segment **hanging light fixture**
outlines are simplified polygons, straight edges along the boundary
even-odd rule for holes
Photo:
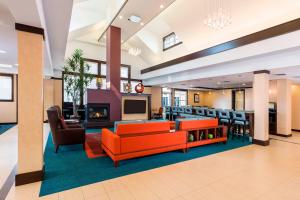
[[[232,19],[231,14],[229,10],[229,8],[225,8],[224,0],[209,0],[208,4],[207,13],[207,14],[204,20],[204,24],[213,29],[218,30],[222,29],[226,27],[232,23]],[[227,3],[227,7],[230,7],[229,4],[228,0]]]
[[[141,49],[140,49],[136,47],[132,47],[130,48],[129,48],[128,52],[130,55],[137,56],[141,54]]]

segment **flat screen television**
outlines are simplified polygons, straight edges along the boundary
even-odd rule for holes
[[[124,101],[124,113],[127,114],[142,114],[146,113],[146,100],[129,100],[129,99]]]

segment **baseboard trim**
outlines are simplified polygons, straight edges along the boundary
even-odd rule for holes
[[[291,137],[293,135],[291,134],[287,135],[276,133],[270,133],[270,135],[273,135],[283,137]]]
[[[270,142],[269,140],[265,141],[254,139],[253,139],[252,143],[255,144],[263,146],[267,146],[271,143]]]
[[[17,174],[15,177],[15,186],[18,186],[27,184],[36,182],[41,181],[43,180],[44,176],[45,167],[43,165],[43,169],[42,170],[30,172],[21,174]]]
[[[300,132],[300,130],[296,129],[292,129],[292,131],[296,132]]]
[[[18,122],[8,122],[6,123],[0,123],[0,125],[15,124],[14,125],[18,124],[16,123]]]

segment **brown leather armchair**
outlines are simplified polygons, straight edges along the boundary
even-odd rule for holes
[[[83,128],[77,128],[70,127],[63,129],[61,125],[61,121],[59,117],[59,115],[56,108],[52,107],[47,110],[48,120],[50,125],[53,142],[55,146],[55,153],[57,153],[59,146],[62,145],[83,144],[83,148],[84,148],[85,140],[85,129]]]
[[[72,120],[72,122],[68,121],[70,120],[65,120],[65,123],[69,126],[67,127],[74,128],[80,128],[82,127],[79,120]],[[62,112],[60,106],[56,105],[55,105],[51,108],[55,108],[57,110],[59,119],[63,118]]]

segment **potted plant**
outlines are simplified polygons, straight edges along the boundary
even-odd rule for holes
[[[63,68],[64,75],[63,78],[65,85],[65,93],[72,98],[73,108],[73,114],[72,118],[76,118],[75,119],[79,118],[79,117],[77,112],[78,108],[77,106],[80,100],[80,99],[86,91],[87,90],[87,86],[92,82],[93,77],[92,75],[87,73],[89,71],[90,67],[89,65],[84,62],[83,53],[84,52],[80,49],[76,49],[72,55],[70,56],[72,57],[67,58],[66,63]]]

